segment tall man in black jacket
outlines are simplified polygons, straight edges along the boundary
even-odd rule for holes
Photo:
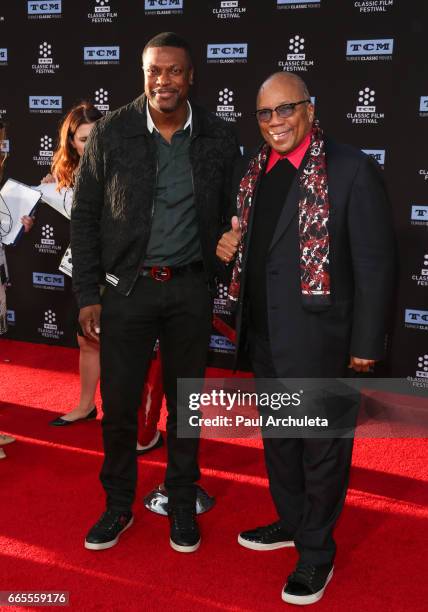
[[[238,164],[236,185],[238,217],[232,218],[232,228],[219,242],[218,255],[225,262],[231,262],[237,252],[229,295],[237,302],[237,346],[242,349],[246,332],[252,365],[257,378],[326,378],[345,377],[350,368],[359,372],[366,372],[384,353],[387,314],[390,306],[394,272],[394,238],[391,212],[379,171],[374,161],[353,147],[336,143],[325,137],[314,117],[314,110],[306,84],[295,74],[280,73],[272,75],[261,87],[257,99],[257,119],[264,143],[255,157]],[[333,536],[333,529],[344,503],[352,452],[352,438],[266,438],[264,446],[270,489],[279,517],[274,524],[242,532],[237,539],[241,545],[256,550],[267,550],[296,545],[299,555],[297,567],[288,579],[281,596],[286,602],[302,605],[318,602],[332,576],[336,548]]]
[[[200,535],[195,515],[198,439],[177,439],[177,378],[203,378],[211,328],[212,295],[210,290],[217,268],[215,249],[230,191],[233,162],[240,152],[237,142],[227,125],[203,109],[189,103],[188,92],[194,78],[188,44],[174,33],[163,33],[150,40],[143,52],[145,95],[105,117],[96,124],[86,147],[76,184],[71,224],[74,282],[80,308],[80,322],[86,336],[101,342],[101,387],[104,414],[102,422],[105,457],[100,477],[107,496],[107,509],[86,536],[85,547],[96,551],[116,544],[121,533],[131,525],[137,475],[137,413],[143,382],[155,342],[159,337],[168,410],[167,434],[168,456],[165,485],[169,495],[170,545],[179,552],[192,552],[200,546]],[[106,289],[101,299],[99,290],[100,277],[105,279]]]

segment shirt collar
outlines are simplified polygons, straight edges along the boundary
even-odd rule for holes
[[[280,154],[273,149],[271,151],[266,169],[267,174],[275,165],[278,161],[282,159],[286,159],[297,169],[298,169],[303,159],[310,144],[311,138],[311,133],[308,133],[301,143],[292,151],[284,155]]]
[[[147,129],[151,134],[155,130],[159,132],[154,123],[150,113],[150,106],[148,100],[146,105],[147,113]],[[186,130],[190,125],[190,132],[192,132],[193,122],[193,115],[192,108],[188,100],[187,101],[188,111],[187,118],[186,122],[182,130]]]

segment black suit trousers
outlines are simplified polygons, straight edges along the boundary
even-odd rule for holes
[[[212,300],[204,272],[187,271],[172,277],[169,281],[163,282],[140,276],[130,296],[123,296],[108,286],[103,297],[101,321],[101,390],[104,414],[102,424],[105,457],[100,476],[107,498],[107,507],[129,511],[134,500],[137,480],[137,411],[140,405],[143,386],[155,343],[159,337],[164,389],[168,407],[167,430],[168,459],[165,480],[171,506],[194,506],[196,499],[196,482],[200,476],[197,459],[199,440],[177,438],[177,378],[204,378],[211,326]]]
[[[348,484],[354,438],[264,438],[264,452],[270,490],[277,512],[285,528],[291,530],[301,560],[316,565],[333,562],[336,551],[336,546],[333,536],[333,530],[344,504]],[[276,373],[272,358],[269,340],[250,331],[249,336],[249,352],[253,370],[257,378],[276,378]]]

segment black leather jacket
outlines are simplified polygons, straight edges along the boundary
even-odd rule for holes
[[[122,294],[127,295],[132,291],[145,255],[149,239],[155,194],[157,167],[156,146],[147,128],[146,111],[146,97],[142,95],[134,101],[102,118],[95,124],[85,148],[75,185],[71,224],[71,245],[73,256],[73,283],[80,307],[100,303],[99,286],[100,278],[104,278]],[[234,162],[240,153],[235,134],[227,124],[202,108],[192,104],[193,120],[190,153],[195,202],[204,265],[207,277],[210,282],[218,275],[219,267],[215,254],[217,242],[224,226],[230,204],[231,182]]]

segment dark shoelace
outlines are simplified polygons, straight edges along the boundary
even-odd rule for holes
[[[196,514],[194,510],[190,510],[186,508],[177,508],[171,511],[171,516],[173,520],[174,526],[176,528],[179,530],[196,530]]]
[[[269,534],[273,534],[282,529],[282,527],[281,523],[277,522],[271,524],[261,528],[258,528],[262,531]]]
[[[95,527],[97,528],[101,527],[109,531],[112,530],[115,525],[122,514],[115,511],[110,510],[106,510],[103,514],[100,519],[97,523]]]
[[[311,586],[315,572],[315,566],[310,564],[305,564],[303,563],[298,565],[295,571],[291,574],[289,578],[289,582],[295,581],[301,583]]]

